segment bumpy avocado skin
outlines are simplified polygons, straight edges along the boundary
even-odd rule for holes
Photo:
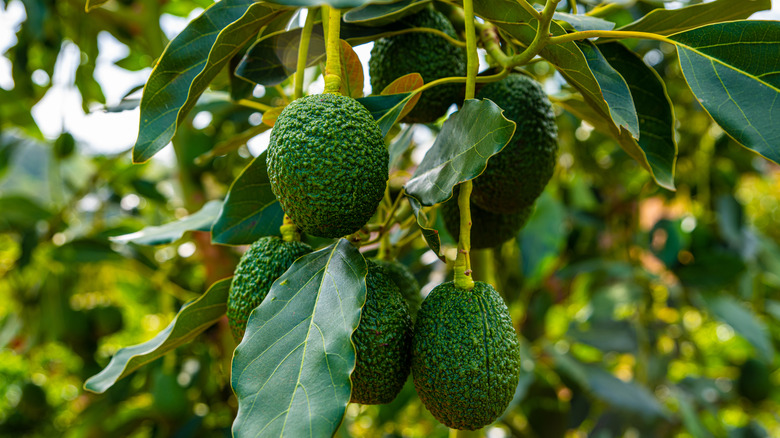
[[[294,101],[281,112],[272,130],[267,158],[268,172],[272,190],[287,215],[306,233],[322,237],[339,237],[356,232],[370,219],[383,196],[388,176],[388,154],[380,128],[366,108],[352,98],[333,94],[309,95]]]
[[[413,320],[422,302],[422,297],[420,293],[420,288],[419,284],[413,275],[406,266],[397,261],[377,260],[373,261],[382,268],[383,268],[386,274],[398,287],[402,295],[408,306],[410,314]]]
[[[470,207],[472,224],[471,231],[471,249],[480,249],[496,247],[516,236],[529,219],[533,211],[533,205],[522,208],[519,212],[507,214],[495,213],[485,210],[476,205],[472,194]],[[457,202],[459,190],[456,189],[453,197],[441,206],[441,211],[447,231],[457,240],[459,236],[460,224],[460,217]]]
[[[496,213],[516,213],[531,205],[542,192],[553,174],[558,150],[557,137],[557,127],[551,103],[538,82],[528,77],[520,74],[511,74],[500,81],[488,84],[479,91],[477,98],[491,100],[504,110],[504,116],[518,124],[513,137],[503,150],[489,159],[486,170],[474,182],[472,196],[473,202],[483,209]]]
[[[507,308],[503,300],[491,285],[478,281],[470,291],[457,288],[452,281],[435,287],[424,301],[418,314],[412,345],[412,376],[418,395],[426,407],[437,420],[450,428],[475,430],[491,423],[503,413],[512,399],[519,379],[520,362],[519,343]]]
[[[351,376],[352,386],[351,402],[365,404],[381,404],[388,403],[396,397],[405,382],[410,370],[412,323],[407,307],[398,288],[382,268],[369,260],[366,282],[367,288],[366,302],[362,310],[359,326],[351,337],[356,349],[356,366]]]
[[[409,33],[381,39],[375,42],[369,62],[369,71],[373,93],[378,94],[397,78],[415,72],[420,73],[426,83],[445,77],[466,75],[466,59],[464,51],[443,38],[430,33]],[[407,123],[432,123],[445,114],[450,105],[462,99],[463,86],[458,84],[438,86],[422,93],[418,102],[411,112],[402,120]],[[424,9],[417,13],[403,18],[400,22],[411,27],[423,27],[437,29],[454,38],[456,37],[455,29],[443,14],[431,9]]]
[[[249,315],[253,309],[257,307],[267,295],[274,281],[282,275],[292,264],[296,259],[312,251],[310,246],[301,242],[286,242],[277,236],[262,237],[252,244],[248,250],[243,254],[234,272],[234,276],[230,287],[227,305],[227,315],[232,334],[236,342],[240,342],[243,337]]]

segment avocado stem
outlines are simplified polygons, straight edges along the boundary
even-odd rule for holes
[[[341,50],[340,35],[340,10],[326,6],[322,6],[323,16],[323,22],[327,23],[326,65],[324,78],[325,82],[325,93],[339,94],[341,83],[340,50]]]
[[[460,214],[460,233],[458,245],[458,254],[455,262],[454,271],[454,280],[455,286],[461,289],[468,290],[473,289],[474,285],[472,275],[470,256],[470,232],[471,226],[470,197],[472,190],[472,183],[470,180],[461,184],[458,203]]]
[[[304,75],[307,63],[308,52],[311,35],[315,19],[316,12],[316,8],[312,7],[307,9],[307,14],[304,26],[302,30],[299,47],[296,71],[294,78],[294,99],[301,98],[303,95]]]
[[[300,241],[301,236],[298,228],[293,222],[291,218],[286,214],[284,216],[283,223],[280,227],[280,231],[282,238],[285,242],[289,242]]]

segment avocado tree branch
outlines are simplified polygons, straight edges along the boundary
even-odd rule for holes
[[[550,38],[550,25],[557,6],[560,0],[548,0],[542,12],[538,22],[537,31],[533,40],[524,51],[510,58],[510,66],[516,66],[523,65],[538,55],[548,42]]]
[[[315,19],[316,8],[307,8],[307,15],[304,26],[302,30],[299,47],[296,71],[294,78],[294,100],[303,97],[303,89],[304,75],[307,62],[309,45],[312,31]]]
[[[327,27],[326,64],[324,80],[325,80],[325,87],[324,92],[338,94],[341,86],[340,53],[341,49],[340,42],[340,10],[327,6],[323,6],[322,9],[324,15],[323,19],[327,22]]]
[[[626,39],[630,38],[655,40],[672,44],[676,44],[676,42],[664,36],[658,34],[646,32],[620,31],[592,30],[586,31],[574,32],[549,38],[548,44],[560,44],[573,41],[599,37],[604,38],[611,38]]]
[[[531,15],[538,20],[542,19],[541,18],[541,14],[526,0],[517,0],[517,3]]]
[[[269,111],[272,107],[268,105],[248,99],[239,99],[236,103],[245,107],[255,109],[264,112]]]
[[[452,37],[444,32],[440,30],[431,28],[423,27],[417,28],[411,28],[403,29],[396,31],[386,32],[374,35],[372,38],[385,38],[403,34],[412,33],[431,33],[443,38],[447,40],[449,43],[459,47],[466,47],[466,43],[462,41]]]

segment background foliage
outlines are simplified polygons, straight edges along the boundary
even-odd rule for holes
[[[204,300],[225,294],[219,280],[231,274],[242,248],[211,244],[210,229],[235,178],[247,178],[247,188],[268,183],[261,174],[244,170],[254,159],[245,141],[270,129],[259,122],[257,110],[234,102],[252,95],[252,85],[222,68],[212,68],[200,99],[177,103],[193,106],[172,138],[175,160],[131,164],[151,155],[103,154],[66,132],[52,138],[29,112],[51,90],[56,60],[68,44],[77,46],[81,57],[70,83],[78,89],[85,111],[119,111],[139,105],[134,95],[107,109],[104,86],[94,78],[99,35],[105,31],[127,47],[127,55],[115,64],[132,72],[152,66],[168,42],[160,16],[186,17],[212,3],[205,0],[120,0],[86,14],[81,0],[24,0],[26,16],[5,56],[10,61],[14,86],[0,89],[0,436],[228,436],[239,405],[230,387],[231,356],[235,346],[223,317],[187,343],[137,370],[101,395],[84,391],[83,382],[104,368],[120,347],[157,341],[182,305],[209,290]],[[543,81],[556,106],[561,149],[557,170],[528,225],[513,242],[474,255],[475,272],[500,285],[523,341],[523,372],[514,402],[495,427],[502,436],[626,436],[780,436],[780,372],[776,371],[780,310],[780,167],[737,145],[707,114],[684,82],[691,64],[681,66],[672,46],[653,40],[627,42],[662,79],[673,104],[678,151],[673,192],[658,186],[672,176],[647,173],[596,121],[585,123],[570,89],[547,61],[532,63],[527,70]],[[447,436],[448,430],[429,415],[408,383],[396,401],[386,406],[349,406],[338,436]],[[410,266],[427,291],[452,275],[419,238],[400,247],[399,259]],[[279,86],[267,86],[257,101],[272,108],[283,104],[292,87],[281,59]],[[620,27],[662,6],[662,2],[638,1],[606,17]],[[418,127],[410,151],[396,155],[396,169],[407,169],[421,154],[428,128]],[[234,243],[258,230],[214,227],[214,241]],[[271,199],[254,199],[265,218],[280,221],[278,206]],[[150,139],[148,151],[164,147],[170,139]],[[639,28],[664,33],[657,22],[647,20]],[[220,34],[234,50],[241,35]],[[453,239],[442,235],[443,253],[453,251]],[[390,183],[398,190],[406,180],[397,173]],[[209,113],[209,123],[195,123],[195,117]],[[504,29],[522,40],[522,29]],[[357,45],[358,33],[342,37]],[[257,43],[249,51],[275,46]],[[619,46],[603,56],[619,56]],[[312,55],[313,72],[321,60]],[[778,62],[770,55],[754,58]]]

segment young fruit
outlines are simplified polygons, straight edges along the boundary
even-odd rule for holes
[[[532,205],[541,193],[553,175],[558,148],[557,139],[557,127],[551,103],[538,82],[528,77],[520,74],[511,74],[500,81],[488,84],[481,88],[477,95],[478,99],[490,99],[504,110],[504,116],[517,124],[515,132],[509,143],[501,152],[489,159],[486,170],[473,182],[472,202],[485,210],[496,213],[516,213]]]
[[[229,292],[227,307],[228,322],[233,336],[236,342],[240,342],[244,334],[248,318],[253,309],[259,306],[268,293],[274,281],[282,275],[292,264],[296,259],[312,251],[310,246],[301,242],[287,242],[276,236],[262,237],[252,244],[248,250],[243,254],[235,270]]]
[[[351,402],[365,404],[382,404],[391,402],[401,389],[409,373],[412,330],[412,322],[406,305],[397,286],[380,266],[369,260],[366,282],[367,290],[366,302],[362,308],[360,324],[352,336],[356,351],[356,366],[351,376],[352,386]]]
[[[409,33],[377,40],[374,45],[369,62],[369,71],[373,93],[378,94],[397,78],[415,72],[419,73],[426,83],[446,77],[455,76],[465,76],[466,60],[464,51],[441,37],[431,33]],[[402,121],[409,123],[431,123],[444,115],[450,106],[462,99],[463,86],[458,84],[436,86],[422,93],[418,102],[412,110]],[[456,37],[455,29],[442,13],[429,8],[401,19],[398,23],[409,27],[437,29],[454,38]]]
[[[424,301],[418,314],[412,344],[412,375],[414,384],[421,401],[437,420],[450,428],[475,430],[491,423],[503,413],[512,399],[519,379],[520,364],[519,343],[507,308],[503,300],[491,285],[478,281],[472,290],[459,289],[452,281],[435,287]]]
[[[287,214],[299,228],[308,234],[324,237],[339,237],[353,233],[361,228],[372,216],[384,194],[388,175],[388,154],[381,131],[368,110],[352,98],[334,94],[309,95],[294,101],[281,112],[272,130],[267,158],[268,172],[272,190]]]
[[[383,269],[385,273],[398,287],[408,306],[410,314],[413,320],[422,302],[422,297],[420,293],[420,288],[419,284],[412,273],[402,264],[397,261],[378,260],[372,260]]]

